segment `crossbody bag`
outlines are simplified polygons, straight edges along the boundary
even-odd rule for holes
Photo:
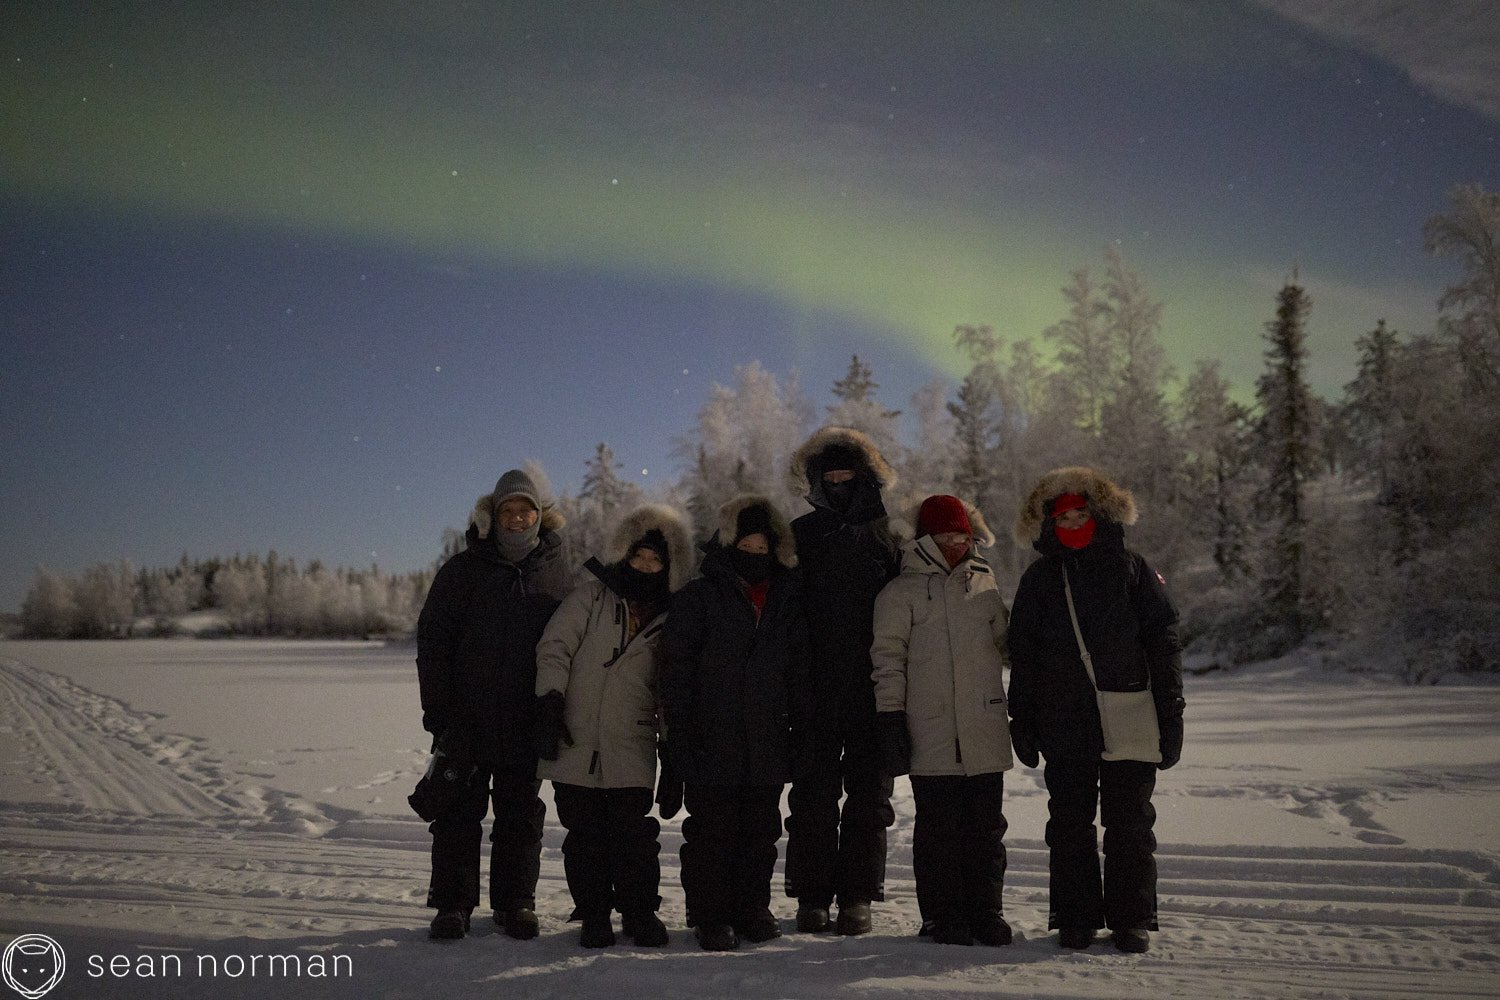
[[[1145,690],[1137,692],[1104,691],[1098,688],[1091,656],[1084,641],[1074,603],[1066,565],[1063,565],[1065,596],[1073,630],[1081,658],[1091,684],[1095,690],[1104,744],[1103,760],[1131,760],[1152,763],[1161,763],[1160,734],[1154,699],[1149,683]]]

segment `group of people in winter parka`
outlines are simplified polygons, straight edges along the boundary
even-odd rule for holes
[[[481,823],[493,806],[489,895],[495,921],[512,938],[534,938],[543,811],[539,781],[552,780],[567,879],[586,948],[614,944],[613,911],[637,946],[668,944],[660,908],[659,822],[686,806],[680,859],[688,922],[702,948],[722,951],[782,934],[770,906],[784,786],[790,782],[785,885],[802,932],[868,933],[871,903],[882,900],[894,778],[909,774],[916,808],[912,855],[922,933],[940,943],[1006,945],[1013,939],[1001,905],[1006,860],[1003,774],[1014,762],[1046,769],[1050,887],[1049,923],[1064,948],[1086,948],[1104,926],[1122,951],[1145,951],[1156,925],[1154,775],[1181,756],[1183,703],[1177,619],[1162,580],[1122,538],[1137,515],[1132,495],[1092,468],[1048,472],[1023,504],[1014,535],[1041,555],[1024,573],[1009,612],[981,550],[995,541],[977,508],[953,496],[927,496],[902,531],[884,508],[897,477],[865,434],[833,426],[816,432],[792,459],[791,480],[813,509],[790,524],[767,496],[742,495],[721,507],[697,569],[687,517],[667,506],[647,503],[625,517],[576,587],[561,555],[561,519],[531,476],[512,469],[474,506],[464,548],[437,572],[419,621],[417,654],[424,723],[453,791],[432,823],[431,937],[464,937],[477,904]],[[1104,825],[1102,876],[1094,822]]]

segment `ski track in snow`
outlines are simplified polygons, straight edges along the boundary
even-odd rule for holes
[[[47,672],[0,657],[0,731],[18,744],[39,796],[35,802],[0,801],[0,927],[9,933],[46,932],[64,942],[70,953],[69,974],[53,996],[430,996],[436,982],[451,996],[604,997],[813,997],[840,990],[861,995],[1200,998],[1500,997],[1500,859],[1490,852],[1404,846],[1374,819],[1362,789],[1255,782],[1223,793],[1275,800],[1290,812],[1345,823],[1364,845],[1334,848],[1163,844],[1159,854],[1162,927],[1148,956],[1121,956],[1102,940],[1084,953],[1061,953],[1046,928],[1046,849],[1036,838],[1010,837],[1006,908],[1019,940],[1010,949],[945,948],[918,941],[910,860],[911,802],[906,791],[892,832],[887,903],[875,906],[875,934],[854,939],[794,934],[792,900],[773,899],[787,937],[730,954],[700,953],[685,925],[677,872],[678,822],[663,829],[663,916],[674,938],[662,952],[622,945],[595,953],[578,949],[560,857],[561,832],[549,815],[538,907],[544,933],[538,942],[511,942],[477,911],[474,936],[462,942],[427,942],[424,905],[428,834],[417,819],[352,813],[271,790],[225,768],[207,742],[159,731],[158,718]],[[355,980],[90,980],[81,958],[164,948],[216,953],[268,951],[340,951],[354,957]],[[367,787],[408,785],[414,775],[389,771],[371,776]],[[1011,794],[1037,795],[1034,783],[1016,780]]]

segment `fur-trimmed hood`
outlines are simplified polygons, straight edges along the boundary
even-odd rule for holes
[[[811,489],[808,477],[808,471],[815,458],[829,446],[841,446],[860,453],[868,470],[885,490],[893,489],[899,480],[897,473],[884,459],[873,441],[865,434],[849,427],[828,426],[814,432],[792,456],[787,477],[788,488],[796,496],[807,497]]]
[[[978,508],[966,500],[960,499],[969,521],[976,550],[992,547],[996,542],[996,537]],[[904,522],[899,522],[894,526],[911,539],[917,538],[916,527],[922,503],[918,503],[907,512]]]
[[[1014,541],[1023,548],[1031,548],[1038,538],[1047,519],[1047,505],[1058,496],[1068,493],[1083,495],[1093,516],[1124,526],[1134,524],[1138,516],[1137,506],[1131,492],[1119,486],[1104,473],[1089,467],[1076,466],[1055,469],[1044,474],[1023,504],[1013,528]]]
[[[693,575],[695,560],[691,531],[686,514],[664,504],[648,503],[633,510],[616,527],[602,555],[605,562],[611,565],[624,561],[631,555],[631,545],[653,529],[660,531],[666,540],[669,560],[669,589],[674,592],[680,589]]]
[[[761,506],[766,509],[771,528],[778,536],[774,554],[777,562],[788,570],[797,567],[796,543],[789,523],[783,514],[769,498],[763,495],[748,494],[739,496],[719,507],[715,538],[722,547],[727,548],[733,546],[740,512],[754,506]]]
[[[540,510],[539,524],[543,531],[556,532],[565,525],[566,519],[556,507],[548,482],[538,468],[531,466],[525,471],[535,487]],[[491,491],[476,500],[469,517],[469,525],[476,529],[479,539],[488,537],[492,526],[495,492]]]

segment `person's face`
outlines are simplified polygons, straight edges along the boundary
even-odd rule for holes
[[[937,544],[945,553],[960,552],[966,552],[972,543],[972,536],[963,532],[945,532],[932,535]]]
[[[735,543],[735,547],[739,550],[751,554],[765,554],[769,552],[769,545],[767,537],[760,533],[754,533],[745,536]]]
[[[510,532],[525,531],[537,522],[540,513],[529,500],[521,497],[512,497],[500,504],[497,510],[497,518],[503,530]]]
[[[629,558],[628,565],[640,573],[651,574],[661,572],[664,567],[660,555],[654,550],[646,547],[642,547],[635,550]]]
[[[838,484],[848,482],[852,480],[856,477],[856,472],[848,469],[831,469],[824,472],[822,476],[823,482],[827,484]]]
[[[1067,530],[1077,529],[1090,519],[1090,515],[1086,508],[1075,508],[1057,516],[1054,521],[1058,527]]]

